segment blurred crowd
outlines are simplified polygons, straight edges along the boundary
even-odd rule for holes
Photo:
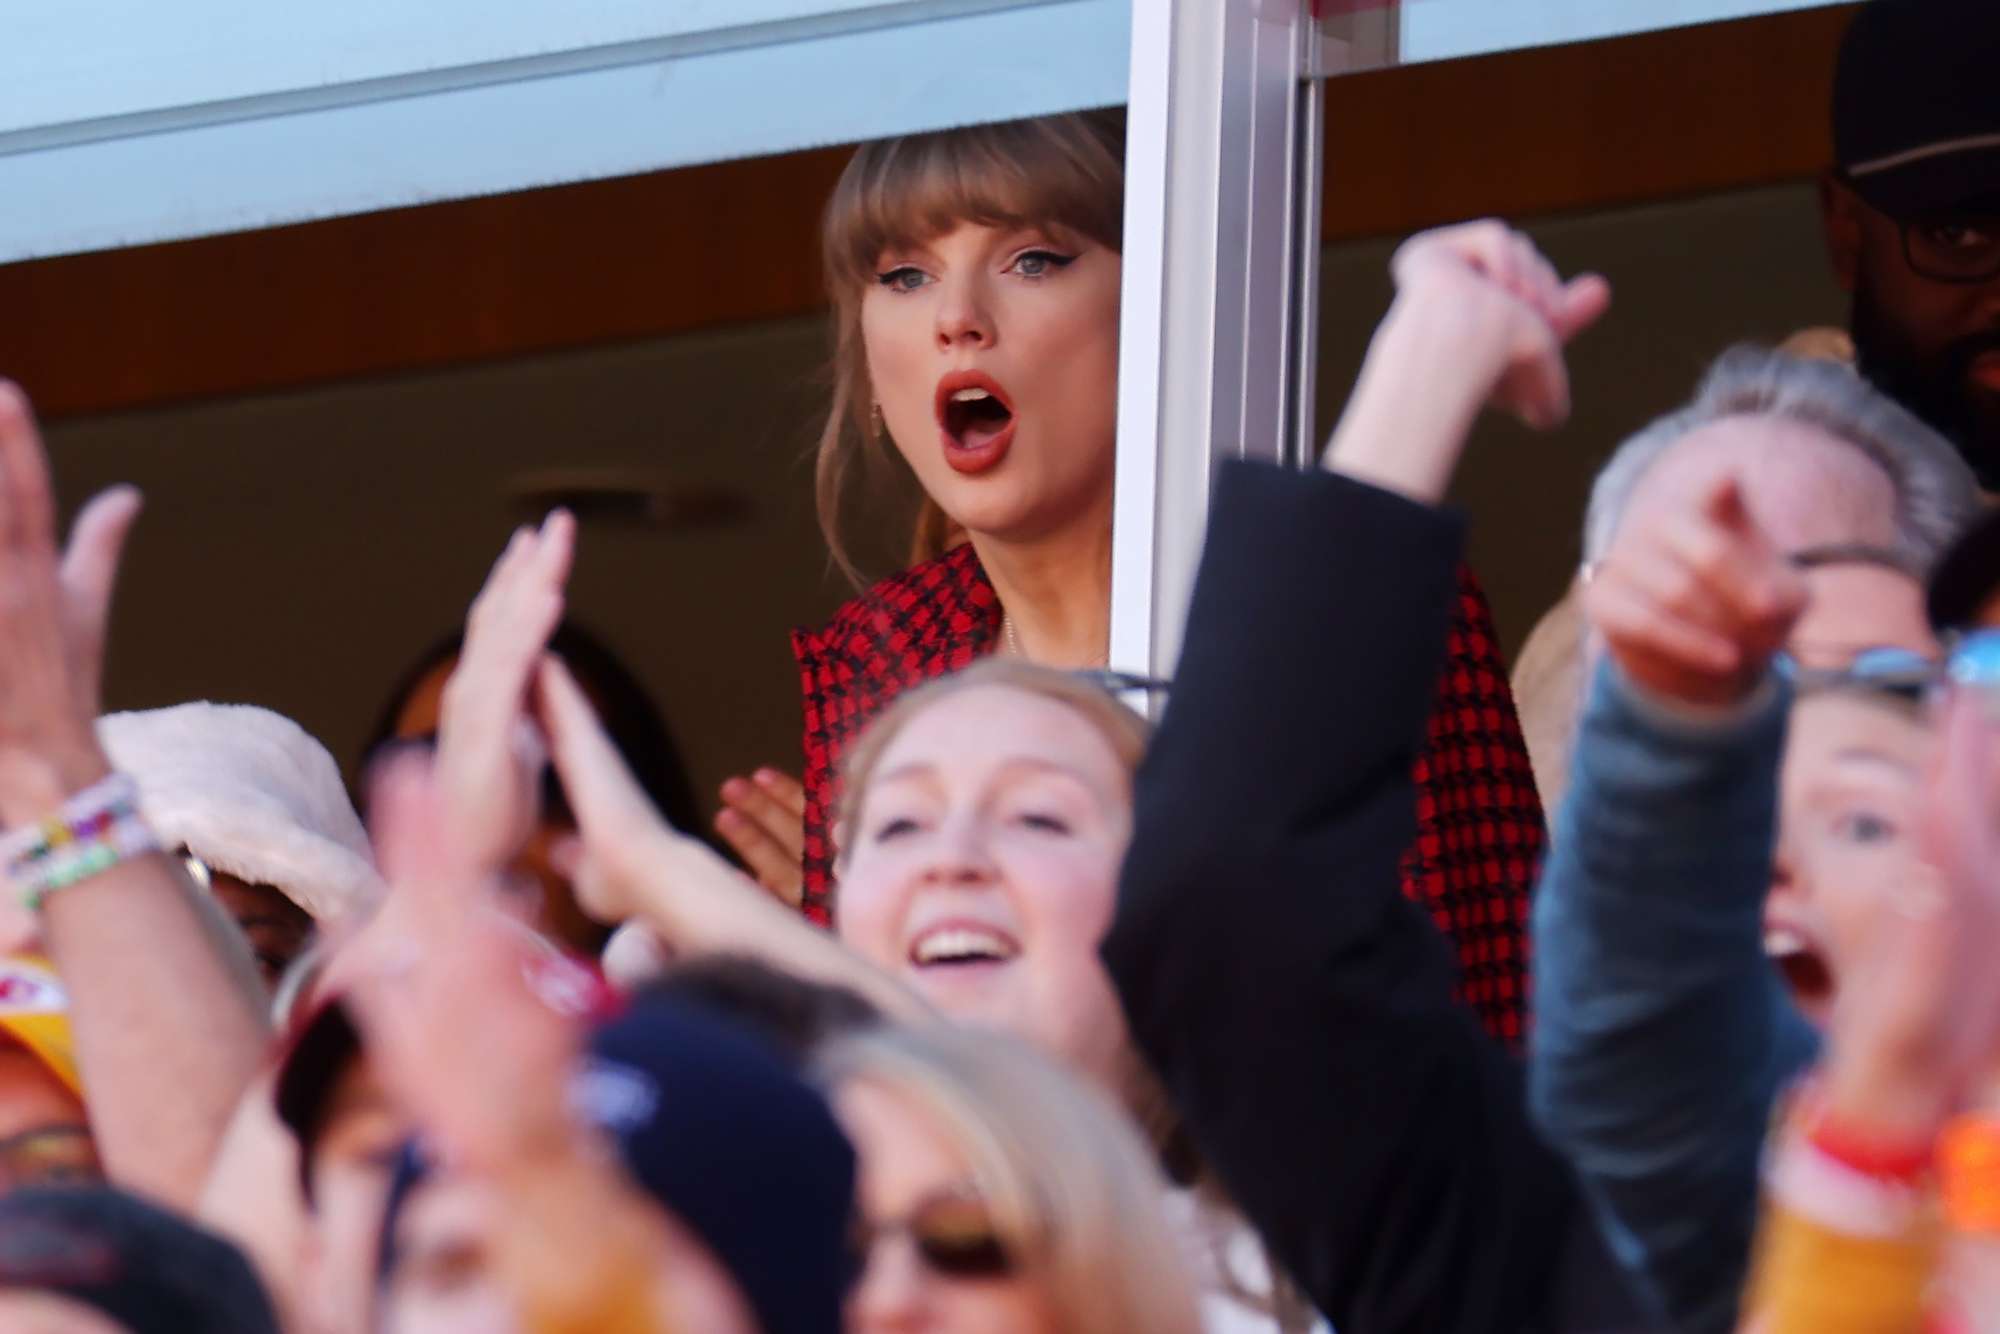
[[[1987,0],[1868,0],[1842,46],[1820,202],[1849,325],[1718,351],[1683,405],[1610,447],[1578,526],[1582,564],[1509,675],[1448,488],[1483,413],[1552,429],[1571,409],[1566,350],[1612,308],[1610,277],[1562,274],[1522,233],[1490,220],[1415,235],[1394,256],[1394,290],[1317,469],[1230,463],[1219,474],[1173,679],[1127,672],[1108,657],[1124,124],[1109,111],[922,134],[859,148],[826,206],[823,241],[835,356],[815,475],[825,541],[857,592],[822,628],[796,631],[803,747],[727,782],[710,826],[647,688],[565,610],[579,527],[564,511],[513,534],[456,633],[391,686],[353,793],[321,743],[268,709],[207,702],[104,715],[99,686],[121,550],[143,501],[127,487],[89,499],[63,534],[30,402],[0,384],[0,1296],[9,1334],[569,1334],[1006,1334],[2000,1330],[2000,512],[2000,7]],[[848,534],[908,531],[907,568],[873,580],[854,566]],[[922,489],[919,514],[892,512],[874,482],[900,469]]]

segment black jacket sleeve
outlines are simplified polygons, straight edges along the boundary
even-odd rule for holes
[[[1436,694],[1463,535],[1461,519],[1336,475],[1232,464],[1221,477],[1167,715],[1137,780],[1135,834],[1105,955],[1133,1031],[1206,1160],[1272,1250],[1341,1333],[1550,1330],[1576,1208],[1568,1173],[1529,1128],[1518,1069],[1451,997],[1455,968],[1440,932],[1399,890],[1398,861],[1416,832],[1411,768]]]

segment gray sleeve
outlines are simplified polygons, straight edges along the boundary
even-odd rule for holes
[[[1676,1329],[1731,1331],[1754,1232],[1761,1145],[1776,1095],[1813,1060],[1817,1041],[1762,953],[1762,913],[1775,841],[1777,784],[1791,692],[1773,678],[1743,710],[1706,717],[1680,714],[1648,701],[1606,661],[1593,679],[1565,800],[1534,907],[1535,1028],[1529,1079],[1534,1114],[1542,1130],[1572,1160],[1613,1250]]]

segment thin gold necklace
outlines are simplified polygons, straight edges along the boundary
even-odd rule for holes
[[[1022,648],[1010,613],[1003,612],[1002,631],[1005,646],[1009,655],[1026,660],[1026,656]],[[1097,668],[1102,668],[1108,665],[1108,651],[1099,656],[1091,666]]]

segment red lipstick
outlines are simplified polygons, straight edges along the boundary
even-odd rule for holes
[[[980,371],[955,371],[941,378],[935,394],[935,414],[947,463],[960,474],[975,475],[989,471],[1003,461],[1014,437],[1016,423],[1011,400],[999,383]]]

